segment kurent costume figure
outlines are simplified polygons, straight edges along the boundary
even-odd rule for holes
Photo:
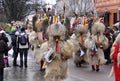
[[[39,50],[42,43],[46,41],[46,39],[42,31],[43,28],[42,23],[45,21],[40,19],[40,14],[36,14],[33,18],[33,31],[31,32],[29,36],[29,40],[30,44],[34,46],[34,56],[36,59],[36,54],[38,53],[39,54]],[[40,70],[43,71],[44,70],[43,65],[44,65],[44,61],[41,59],[42,60],[38,62],[35,58],[36,62],[39,63],[40,63]],[[38,51],[38,52],[37,52],[37,51]]]
[[[64,26],[61,24],[51,24],[53,25],[49,26],[48,30],[47,30],[49,38],[49,40],[45,42],[41,45],[40,50],[38,50],[35,48],[36,52],[36,57],[35,57],[38,62],[42,59],[44,59],[46,63],[46,67],[45,76],[44,76],[46,80],[47,81],[61,81],[61,80],[66,78],[67,77],[68,67],[68,59],[73,56],[72,55],[74,48],[73,50],[73,45],[70,40],[65,41],[65,35],[66,31],[65,26]],[[39,51],[39,53],[37,52]]]
[[[115,81],[120,81],[120,35],[119,33],[115,41],[112,46],[111,53],[111,58],[113,61],[113,65],[112,70],[110,75],[114,73],[115,75]]]
[[[74,33],[71,37],[71,39],[74,39],[74,43],[77,49],[75,52],[74,50],[75,54],[73,54],[74,63],[75,63],[77,67],[80,66],[81,66],[82,61],[85,61],[86,57],[86,49],[84,45],[85,40],[87,37],[87,27],[84,27],[84,25],[80,24],[76,27],[78,28],[74,31]],[[77,44],[75,44],[75,43],[76,43]]]
[[[106,59],[104,58],[104,54],[103,50],[106,49],[107,49],[108,45],[108,39],[104,36],[103,32],[104,34],[105,28],[104,24],[99,22],[95,22],[92,28],[92,35],[85,40],[85,46],[87,49],[87,56],[88,60],[87,60],[90,65],[92,65],[92,70],[95,71],[93,70],[99,71],[99,65],[105,64],[106,63]]]

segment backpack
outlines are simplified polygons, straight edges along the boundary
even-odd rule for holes
[[[22,45],[26,45],[27,41],[27,39],[25,35],[21,35],[19,38],[19,43]]]

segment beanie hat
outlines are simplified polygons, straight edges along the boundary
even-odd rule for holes
[[[15,26],[14,28],[13,26],[11,29],[11,32],[15,32],[16,30]]]

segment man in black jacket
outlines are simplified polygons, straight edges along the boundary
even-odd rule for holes
[[[13,52],[13,56],[14,60],[13,61],[13,66],[18,66],[17,62],[18,52],[17,37],[17,35],[15,35],[16,30],[15,32],[15,30],[17,29],[13,28],[12,27],[10,34],[12,42]]]

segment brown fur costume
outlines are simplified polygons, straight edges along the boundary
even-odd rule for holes
[[[105,58],[104,57],[104,53],[102,48],[98,47],[97,50],[96,54],[93,56],[90,55],[94,52],[91,51],[93,43],[94,42],[95,43],[96,42],[93,36],[92,37],[85,40],[85,46],[87,49],[87,58],[88,58],[87,62],[91,65],[96,65],[105,64],[106,62]],[[108,42],[108,40],[105,41],[106,42]],[[103,45],[106,47],[108,46]],[[104,43],[104,40],[103,42]]]
[[[39,58],[40,60],[39,56],[40,58],[39,54],[40,56],[40,47],[39,49],[38,45],[41,45],[44,41],[42,37],[42,32],[35,33],[37,32],[33,31],[32,31],[29,36],[29,41],[32,46],[34,46],[34,51],[33,52],[35,53],[33,53],[36,63],[39,63],[40,62]]]
[[[72,55],[74,48],[73,50],[73,45],[70,40],[65,41],[64,38],[65,40],[65,34],[66,30],[64,26],[61,24],[54,24],[49,27],[51,28],[48,28],[48,30],[49,40],[41,45],[40,50],[40,56],[39,58],[40,60],[43,59],[46,54],[46,53],[50,47],[51,48],[53,49],[52,59],[53,59],[49,64],[46,60],[46,68],[45,77],[46,81],[61,81],[61,80],[66,78],[67,77],[68,69],[68,59],[73,56]],[[56,49],[56,45],[57,45],[56,41],[59,42],[60,49],[59,53]]]
[[[43,23],[44,21],[38,18],[40,18],[40,14],[37,13],[33,18],[33,29],[35,32],[31,33],[31,36],[30,36],[30,42],[32,42],[31,44],[34,43],[34,48],[36,49],[34,50],[34,57],[37,57],[38,58],[39,56],[36,55],[39,55],[39,50],[42,43],[45,42],[47,39],[46,39],[46,35],[45,32],[43,30],[46,27],[43,28]],[[38,62],[40,62],[40,70],[43,71],[44,70],[43,65],[44,65],[44,61],[42,60],[41,61],[38,61],[38,59],[35,58],[36,61]],[[32,38],[32,39],[31,38]],[[33,42],[32,41],[33,41]]]
[[[108,48],[108,40],[103,34],[105,30],[105,28],[104,24],[97,22],[93,24],[95,25],[92,27],[92,36],[88,37],[85,41],[85,46],[87,49],[87,54],[88,60],[87,60],[90,65],[96,65],[97,69],[96,71],[99,71],[99,65],[104,64],[106,63],[106,59],[104,58],[104,54],[103,50]],[[96,46],[93,46],[94,45]]]
[[[80,48],[74,52],[76,53],[74,55],[73,53],[74,64],[75,62],[76,66],[81,66],[81,61],[84,60],[85,62],[86,55],[85,54],[82,56],[80,56],[80,54],[81,50],[85,52],[83,53],[86,53],[86,49],[84,45],[84,42],[86,38],[87,34],[87,27],[83,27],[85,26],[81,24],[79,24],[77,30],[76,29],[74,33],[76,34],[73,34],[72,38],[71,36],[72,40],[74,35],[74,42],[72,43],[74,43],[76,47],[74,48]],[[76,44],[75,43],[77,43],[77,47]]]
[[[92,28],[92,34],[95,35],[99,32],[101,34],[103,34],[105,32],[105,28],[104,24],[99,22],[95,22]]]

